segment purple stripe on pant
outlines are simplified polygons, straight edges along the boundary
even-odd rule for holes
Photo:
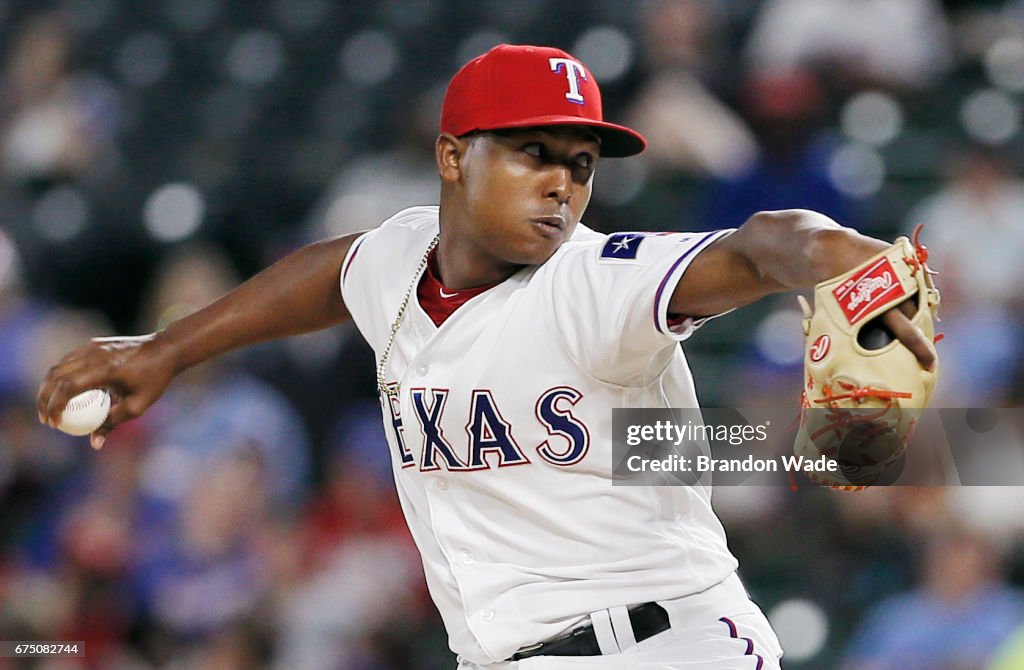
[[[729,627],[730,637],[735,639],[744,640],[747,642],[747,649],[744,655],[755,656],[758,660],[756,667],[756,670],[762,670],[764,662],[763,657],[754,653],[754,647],[753,640],[749,638],[739,636],[735,623],[727,617],[721,617],[719,620],[724,623]]]

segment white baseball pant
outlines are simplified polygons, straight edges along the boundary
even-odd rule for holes
[[[737,575],[733,574],[725,580],[703,592],[667,601],[657,601],[669,613],[670,629],[641,642],[621,648],[619,641],[632,639],[632,630],[623,630],[618,622],[628,622],[624,607],[593,613],[591,619],[609,621],[615,634],[600,640],[603,654],[599,656],[538,656],[521,660],[479,665],[460,659],[457,670],[779,670],[782,653],[777,637],[759,607],[750,599]]]

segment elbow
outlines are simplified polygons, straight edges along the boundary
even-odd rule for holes
[[[834,230],[843,228],[840,224],[824,214],[812,210],[802,209],[787,209],[783,210],[769,210],[759,211],[750,217],[744,225],[752,225],[756,228],[775,234],[788,232],[795,233],[807,230],[829,229]]]
[[[810,210],[792,209],[758,212],[749,218],[742,228],[743,252],[766,286],[771,286],[774,292],[806,287],[827,276],[833,271],[836,258],[842,255],[852,236],[858,236],[853,230],[843,227],[827,216]]]
[[[774,247],[775,253],[784,255],[812,266],[819,265],[822,258],[827,258],[839,248],[851,234],[857,234],[853,230],[842,226],[828,216],[811,210],[801,209],[786,209],[788,210],[760,211],[751,217],[745,225],[751,227],[752,238],[764,241]]]

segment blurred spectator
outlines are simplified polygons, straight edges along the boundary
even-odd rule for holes
[[[58,13],[41,13],[30,16],[20,25],[9,50],[0,87],[0,167],[4,180],[40,192],[57,183],[72,181],[87,181],[106,176],[113,164],[113,140],[119,125],[119,103],[114,88],[94,75],[75,72],[71,65],[72,35],[70,27]]]
[[[995,650],[1024,620],[1024,594],[1008,586],[1002,573],[1001,558],[996,547],[986,539],[964,528],[948,524],[934,531],[924,544],[924,554],[920,568],[920,585],[910,592],[884,600],[869,611],[865,620],[848,645],[845,667],[851,670],[882,670],[889,668],[904,670],[964,670],[983,667]]]
[[[268,667],[267,662],[271,654],[268,633],[263,625],[249,621],[240,621],[226,626],[208,639],[199,644],[194,645],[176,656],[166,667],[170,670],[262,670]]]
[[[742,118],[715,94],[709,86],[720,74],[721,45],[725,40],[723,8],[709,0],[655,0],[646,5],[642,18],[642,43],[646,57],[647,80],[634,96],[634,102],[625,121],[647,136],[649,146],[642,159],[651,164],[654,179],[662,170],[679,171],[700,176],[728,177],[742,170],[752,162],[756,154],[755,138]]]
[[[921,88],[932,84],[951,64],[950,32],[941,5],[935,0],[785,0],[764,0],[749,36],[746,57],[751,66],[779,71],[809,68],[827,75],[834,83],[845,84],[848,90],[868,85],[898,88]]]
[[[136,529],[140,540],[139,560],[134,575],[146,614],[179,646],[206,642],[226,628],[243,620],[259,603],[266,587],[266,573],[262,570],[258,548],[258,531],[270,512],[266,492],[266,467],[255,451],[239,450],[207,461],[203,470],[197,473],[173,521],[167,522],[156,515],[155,522],[144,512]]]
[[[265,468],[267,493],[277,511],[293,510],[301,505],[308,483],[309,446],[305,429],[294,409],[282,394],[240,369],[229,358],[190,370],[172,386],[145,420],[151,422],[152,444],[143,467],[142,486],[146,496],[174,505],[183,500],[193,486],[195,478],[209,464],[238,453],[252,451],[258,454]],[[168,257],[157,275],[152,295],[144,311],[143,331],[159,328],[167,320],[182,316],[217,299],[238,282],[223,255],[215,247],[184,247]]]
[[[846,225],[858,227],[853,201],[841,193],[829,177],[828,166],[833,146],[824,136],[825,92],[818,78],[809,71],[772,72],[759,70],[749,74],[741,94],[743,109],[759,140],[760,150],[756,160],[744,170],[719,181],[709,190],[703,228],[713,229],[739,226],[751,215],[760,210],[803,208],[819,211]]]
[[[51,308],[27,294],[21,273],[21,258],[13,242],[0,227],[0,405],[22,397],[30,385],[37,384],[38,380],[31,376],[37,371],[29,369],[32,360],[37,328]]]
[[[353,406],[339,426],[323,492],[313,503],[304,528],[304,577],[284,594],[280,612],[281,643],[277,667],[292,670],[314,670],[327,667],[351,670],[367,667],[431,667],[409,657],[407,637],[434,617],[426,617],[428,608],[419,559],[405,526],[392,481],[389,451],[377,404]]]
[[[979,303],[1001,308],[1018,308],[1024,305],[1024,275],[1005,272],[1024,256],[1024,181],[1015,174],[1007,157],[990,148],[973,146],[961,150],[952,157],[948,179],[941,189],[918,204],[909,214],[905,229],[909,233],[919,224],[925,224],[922,241],[929,247],[930,262],[941,268],[944,311],[958,311]]]
[[[1002,404],[1007,399],[1015,362],[1020,362],[1019,343],[1024,335],[1021,310],[1024,305],[1024,274],[1010,271],[1024,255],[1024,182],[1012,172],[1006,158],[989,148],[971,147],[954,156],[946,184],[937,192],[923,200],[910,213],[904,230],[909,234],[917,224],[924,224],[921,241],[929,247],[929,264],[941,274],[939,282],[942,295],[940,328],[947,336],[940,346],[944,371],[937,389],[936,405],[984,407]]]
[[[144,434],[133,427],[111,439],[102,455],[90,454],[94,467],[81,470],[66,482],[53,504],[56,519],[54,538],[58,552],[54,557],[54,573],[60,576],[71,597],[68,615],[55,639],[83,640],[96,664],[101,667],[112,658],[129,653],[122,644],[134,626],[139,607],[128,578],[136,558],[138,500],[137,477]]]
[[[35,395],[45,371],[65,353],[79,344],[88,335],[102,335],[110,332],[110,326],[96,313],[63,308],[33,297],[20,274],[21,266],[17,251],[0,228],[0,509],[0,551],[11,551],[30,564],[49,568],[54,565],[54,517],[50,508],[86,456],[82,440],[75,440],[42,426],[36,418]]]
[[[310,448],[303,423],[283,395],[238,368],[231,357],[184,374],[140,422],[149,436],[139,469],[139,509],[134,526],[137,548],[131,576],[144,624],[142,646],[155,661],[179,663],[187,667],[248,667],[243,660],[260,657],[269,641],[246,625],[247,617],[268,598],[272,582],[263,548],[266,524],[273,518],[289,520],[302,508],[308,487]],[[144,315],[143,331],[161,326],[162,319],[178,317],[219,297],[238,281],[221,253],[212,247],[183,247],[167,258],[157,275]]]
[[[308,230],[310,239],[321,239],[374,228],[389,217],[404,208],[416,205],[437,204],[439,195],[437,171],[434,155],[434,143],[438,133],[441,105],[444,91],[434,88],[421,93],[418,98],[403,108],[395,129],[396,137],[394,146],[358,156],[334,177],[325,194],[314,207]]]

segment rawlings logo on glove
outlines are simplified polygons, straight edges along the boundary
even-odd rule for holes
[[[834,290],[833,294],[844,310],[850,325],[855,324],[879,304],[888,304],[897,298],[906,294],[901,284],[894,280],[895,271],[887,258],[883,258],[866,268]]]
[[[916,300],[916,312],[910,320],[932,341],[939,297],[927,262],[927,250],[918,241],[921,227],[917,227],[913,242],[900,236],[892,246],[847,273],[818,284],[814,291],[815,311],[801,295],[799,299],[804,312],[805,371],[800,424],[794,447],[795,453],[811,460],[825,456],[838,461],[838,472],[814,474],[814,481],[843,490],[860,490],[872,484],[902,456],[924,407],[928,405],[938,375],[938,365],[933,371],[923,370],[915,354],[886,332],[880,322],[881,314],[907,300]]]

